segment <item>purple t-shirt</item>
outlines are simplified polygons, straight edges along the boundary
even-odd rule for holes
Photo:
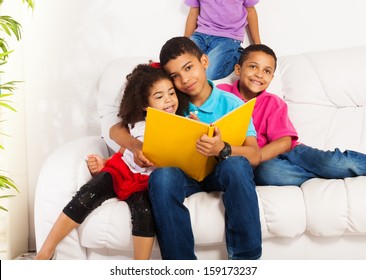
[[[200,11],[197,22],[197,28],[195,31],[206,34],[211,35],[231,38],[233,39],[242,41],[244,36],[245,29],[244,28],[247,24],[247,7],[251,7],[257,4],[260,0],[188,0],[184,0],[186,5],[190,7],[199,7]]]
[[[282,137],[288,136],[292,137],[292,149],[298,144],[298,134],[288,116],[288,111],[287,104],[279,97],[264,91],[258,95],[256,101],[252,116],[255,128],[257,132],[257,139],[259,147],[261,148],[273,141]],[[216,85],[219,89],[230,92],[242,99],[243,99],[238,89],[238,85],[239,79],[233,85],[225,84]]]

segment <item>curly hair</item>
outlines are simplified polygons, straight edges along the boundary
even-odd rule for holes
[[[149,105],[148,99],[151,87],[157,82],[166,79],[171,80],[165,71],[151,63],[149,64],[138,64],[130,74],[126,76],[126,81],[118,115],[122,119],[121,124],[127,128],[128,124],[133,125],[137,122],[145,120],[146,114],[146,109]],[[188,108],[188,99],[185,94],[177,93],[179,104],[177,114],[183,115]]]
[[[174,37],[170,39],[165,43],[161,49],[159,57],[161,65],[164,66],[171,60],[175,59],[181,55],[184,54],[191,54],[195,56],[200,60],[203,54],[203,53],[199,48],[191,39],[187,37],[182,36],[180,37]]]

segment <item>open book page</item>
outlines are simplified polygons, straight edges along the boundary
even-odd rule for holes
[[[146,157],[158,167],[177,167],[181,169],[192,178],[199,181],[203,180],[214,168],[217,163],[214,157],[206,157],[196,151],[196,140],[204,134],[209,136],[213,136],[214,126],[216,126],[220,129],[223,140],[232,145],[242,145],[245,140],[246,134],[255,102],[255,98],[230,112],[215,122],[211,125],[194,120],[189,118],[171,114],[155,109],[149,107],[147,111],[146,124],[143,147],[143,152]]]

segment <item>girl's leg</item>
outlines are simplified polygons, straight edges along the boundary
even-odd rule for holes
[[[133,236],[134,250],[134,259],[137,260],[149,260],[151,256],[152,249],[154,242],[154,237],[149,237]]]
[[[37,260],[48,260],[52,258],[55,251],[57,245],[75,228],[80,225],[63,213],[61,213],[52,228],[40,250],[37,254],[34,259]]]
[[[134,246],[134,259],[139,260],[146,260],[150,259],[152,248],[154,243],[155,229],[151,208],[151,206],[147,191],[133,193],[126,201],[131,211],[132,229],[133,240]]]
[[[47,259],[51,259],[57,246],[72,230],[80,225],[91,212],[102,204],[106,200],[116,196],[113,186],[112,176],[106,172],[101,172],[94,177],[87,183],[83,186],[80,189],[66,206],[63,211],[59,216],[38,253],[35,258],[36,260]]]

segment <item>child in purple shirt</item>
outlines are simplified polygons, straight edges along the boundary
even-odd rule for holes
[[[251,39],[254,44],[259,44],[260,40],[257,15],[255,6],[260,0],[235,0],[227,1],[197,0],[185,0],[185,4],[191,8],[186,21],[185,36],[190,37],[209,58],[210,64],[206,72],[207,78],[211,80],[215,80],[223,78],[227,76],[234,70],[234,66],[237,62],[240,55],[240,46],[243,40],[246,26],[248,26],[249,34]]]
[[[338,149],[331,151],[324,151],[307,146],[298,142],[298,135],[288,116],[287,104],[279,96],[265,92],[273,78],[276,67],[277,58],[273,50],[264,45],[251,45],[244,49],[239,61],[235,66],[235,72],[239,79],[232,85],[222,84],[217,87],[233,93],[245,101],[257,97],[256,103],[253,113],[253,120],[261,153],[261,164],[254,170],[256,185],[295,185],[299,186],[308,179],[315,178],[340,179],[348,177],[366,176],[366,155],[361,153],[349,150],[342,152]]]

